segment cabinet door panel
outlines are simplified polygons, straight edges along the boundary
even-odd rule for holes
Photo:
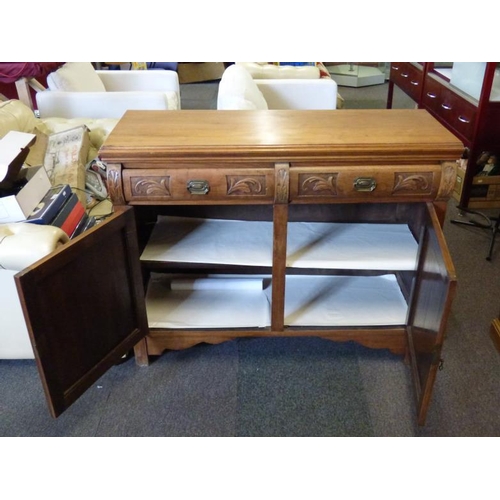
[[[133,209],[127,208],[120,211],[101,224],[16,275],[15,278],[36,360],[51,413],[55,418],[63,412],[147,333],[147,325]]]
[[[419,279],[417,283],[411,307],[408,332],[409,336],[409,346],[418,401],[418,419],[420,425],[424,425],[437,371],[440,364],[440,354],[445,335],[446,326],[456,286],[456,274],[439,223],[436,213],[432,204],[428,204],[428,215],[420,242],[421,250],[418,273]]]

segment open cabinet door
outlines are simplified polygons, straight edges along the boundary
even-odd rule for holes
[[[17,274],[15,280],[44,389],[52,416],[57,417],[64,411],[128,351],[147,334],[147,323],[133,208],[119,208],[110,218],[61,247],[55,252]]]
[[[456,289],[456,275],[434,206],[428,202],[420,250],[418,280],[413,297],[408,330],[408,339],[413,376],[416,389],[418,412],[418,425],[424,425],[438,368],[441,362],[441,351],[446,331],[446,327]]]

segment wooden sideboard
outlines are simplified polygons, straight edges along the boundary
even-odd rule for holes
[[[335,341],[354,341],[371,348],[387,348],[409,361],[415,385],[419,424],[424,424],[441,353],[456,282],[455,273],[441,227],[463,144],[424,110],[267,111],[128,111],[107,139],[99,154],[108,167],[108,185],[116,214],[15,277],[52,415],[58,416],[133,345],[138,364],[147,365],[150,356],[160,355],[165,349],[185,349],[200,342],[217,343],[248,336],[316,336]],[[216,283],[217,291],[176,288],[179,283]],[[226,283],[251,283],[250,291],[221,290]],[[179,320],[177,311],[189,305],[187,314]]]

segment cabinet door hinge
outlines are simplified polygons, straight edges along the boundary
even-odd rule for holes
[[[441,346],[435,346],[433,350],[433,354],[432,365],[436,365],[437,363],[439,371],[443,370],[444,366],[444,360],[441,356]]]

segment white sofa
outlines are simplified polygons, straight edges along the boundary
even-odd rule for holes
[[[34,356],[16,287],[14,279],[15,274],[52,252],[59,246],[68,241],[68,236],[59,227],[19,223],[0,224],[0,359],[30,359]],[[43,289],[38,292],[43,293]]]
[[[50,226],[42,226],[20,223],[0,224],[0,359],[24,359],[33,358],[33,353],[14,280],[15,274],[51,252],[68,239],[63,230]],[[118,121],[117,119],[65,119],[59,118],[37,119],[30,108],[18,100],[0,101],[0,139],[11,130],[33,133],[39,130],[48,134],[69,129],[84,123],[90,130],[90,139],[91,145],[87,160],[93,159],[104,140]]]
[[[287,72],[287,78],[275,78],[255,79],[244,64],[235,64],[228,67],[224,72],[219,84],[217,104],[217,109],[221,110],[242,109],[279,109],[317,110],[322,109],[333,110],[337,108],[337,84],[330,78],[291,78],[292,72]],[[317,67],[309,67],[314,71]]]
[[[37,108],[41,118],[51,117],[70,118],[120,118],[127,109],[143,110],[158,110],[181,109],[179,78],[176,72],[171,70],[145,71],[132,70],[128,71],[95,70],[90,63],[66,63],[56,71],[48,75],[47,80],[48,89],[37,93],[36,98]]]

